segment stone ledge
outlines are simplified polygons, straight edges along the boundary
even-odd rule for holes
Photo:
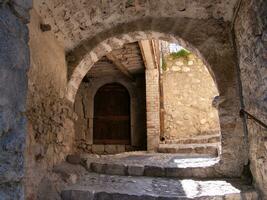
[[[182,139],[167,139],[161,144],[198,144],[219,143],[221,139],[221,135],[217,134],[213,134],[215,135],[207,135],[194,137]]]
[[[214,156],[218,156],[219,149],[220,143],[210,143],[206,144],[160,144],[158,150],[158,152],[163,153],[179,153],[186,154],[199,155]]]

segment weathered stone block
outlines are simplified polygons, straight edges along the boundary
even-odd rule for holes
[[[63,200],[72,200],[76,199],[83,200],[90,200],[94,199],[94,194],[88,191],[82,191],[68,190],[64,190],[61,192],[61,196]]]
[[[149,166],[145,166],[144,172],[145,176],[156,177],[164,177],[165,175],[165,169],[163,167]]]
[[[103,154],[105,150],[105,146],[103,145],[92,145],[92,152],[98,154]]]
[[[127,175],[127,166],[126,166],[122,164],[108,164],[107,163],[106,168],[105,170],[106,174],[117,175]]]
[[[129,165],[128,168],[128,174],[131,176],[143,176],[144,174],[145,167],[141,165]]]
[[[120,153],[125,152],[126,148],[125,149],[125,145],[117,145],[117,153]]]
[[[105,152],[109,154],[113,154],[117,153],[117,150],[116,145],[105,145]]]
[[[69,155],[66,157],[66,161],[70,163],[71,164],[81,164],[82,160],[80,156],[81,155],[75,154],[73,155]]]
[[[245,193],[241,196],[246,200],[255,200],[253,199],[257,200],[260,199],[260,198],[257,192],[255,191],[248,191],[244,192]]]
[[[89,159],[87,159],[84,164],[84,168],[85,167],[87,171],[92,171],[91,166],[92,161]]]
[[[224,199],[225,200],[241,200],[242,198],[240,194],[227,194]]]
[[[93,172],[100,173],[104,174],[106,172],[107,164],[101,163],[92,162],[91,164],[91,168]]]

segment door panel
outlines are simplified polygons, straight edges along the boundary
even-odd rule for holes
[[[95,96],[94,103],[94,144],[130,144],[130,97],[128,92],[126,88],[121,85],[117,83],[113,83],[105,85],[99,89]]]

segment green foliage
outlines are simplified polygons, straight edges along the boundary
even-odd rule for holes
[[[174,59],[181,58],[182,57],[187,58],[191,53],[184,49],[180,50],[181,51],[171,53],[170,56]]]
[[[127,0],[126,3],[126,8],[133,7],[135,6],[135,1],[133,0]]]

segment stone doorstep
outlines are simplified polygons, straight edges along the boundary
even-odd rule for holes
[[[216,171],[219,163],[219,158],[215,157],[183,154],[163,154],[157,153],[135,152],[107,156],[102,156],[91,154],[85,154],[80,156],[82,161],[80,164],[89,172],[93,172],[101,174],[132,176],[162,177],[189,178],[189,177],[200,178],[215,178],[222,177],[222,175]]]
[[[88,162],[85,168],[86,168],[88,172],[93,172],[101,174],[113,175],[132,176],[138,176],[155,177],[186,178],[197,178],[201,179],[210,178],[219,178],[223,176],[215,171],[214,166],[206,167],[189,167],[185,168],[173,167],[167,167],[143,165],[132,165],[118,164],[98,162]]]
[[[183,154],[200,155],[204,155],[217,156],[218,154],[219,147],[219,143],[213,143],[209,144],[160,144],[158,151],[160,153],[179,153]]]
[[[220,141],[220,137],[222,136],[218,135],[207,135],[205,136],[201,136],[189,138],[183,139],[179,139],[167,140],[162,143],[164,144],[197,144],[214,143],[219,143]]]
[[[253,187],[240,180],[234,179],[206,180],[202,181],[198,180],[186,179],[180,180],[176,179],[156,178],[142,177],[98,175],[93,173],[89,173],[82,178],[77,184],[74,184],[64,189],[61,193],[62,200],[185,200],[189,199],[206,200],[259,200],[258,194]]]

